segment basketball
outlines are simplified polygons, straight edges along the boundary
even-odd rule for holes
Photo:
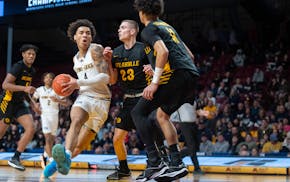
[[[65,88],[61,86],[63,85],[61,84],[66,83],[70,81],[70,77],[64,74],[60,74],[58,75],[57,75],[54,79],[52,83],[52,87],[55,93],[60,96],[64,96],[64,97],[68,96],[73,92],[62,92],[62,89]]]

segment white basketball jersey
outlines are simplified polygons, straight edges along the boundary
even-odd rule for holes
[[[170,119],[173,122],[195,122],[197,120],[196,111],[196,103],[195,101],[193,105],[192,105],[188,103],[184,103],[178,110],[171,114]]]
[[[53,90],[52,88],[47,88],[44,86],[40,86],[42,87],[38,87],[34,93],[33,97],[37,99],[39,99],[40,104],[41,108],[42,114],[45,113],[58,113],[59,111],[59,103],[57,102],[52,101],[52,99],[50,97],[54,96],[58,98],[62,98],[56,94]]]
[[[76,73],[78,77],[78,79],[90,79],[96,77],[99,73],[96,68],[94,64],[94,61],[91,55],[91,48],[90,46],[85,56],[80,58],[78,53],[74,56],[73,60],[74,64],[74,70]],[[109,98],[111,97],[111,93],[109,88],[107,84],[102,83],[91,86],[80,86],[79,94],[84,95],[86,95],[92,97],[96,97]]]

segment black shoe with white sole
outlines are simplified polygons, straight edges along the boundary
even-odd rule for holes
[[[166,172],[162,174],[155,178],[154,179],[159,182],[167,182],[176,180],[181,178],[187,175],[188,174],[188,170],[184,164],[185,163],[182,163],[176,166],[169,166],[169,169],[165,171]]]
[[[149,180],[154,179],[161,175],[162,174],[167,170],[169,169],[167,165],[167,164],[162,161],[158,166],[150,166],[147,160],[147,166],[145,170],[136,178],[136,182],[144,182]]]
[[[9,165],[14,168],[21,171],[25,171],[25,167],[21,164],[20,160],[16,158],[10,158],[12,159],[8,161],[8,165]]]

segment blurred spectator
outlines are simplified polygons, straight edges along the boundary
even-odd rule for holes
[[[140,140],[137,135],[136,131],[134,132],[129,132],[130,134],[130,136],[127,144],[129,148],[130,149],[137,148],[141,150],[145,149],[144,148],[144,145]]]
[[[251,93],[253,90],[253,86],[252,81],[250,77],[247,77],[245,83],[243,85],[242,93]]]
[[[259,152],[258,148],[254,148],[251,150],[251,154],[249,154],[253,157],[258,157],[259,156]]]
[[[214,96],[212,91],[208,90],[206,94],[206,95],[207,100],[212,100],[214,106],[215,104],[216,106],[216,98]]]
[[[240,151],[240,149],[244,144],[247,145],[248,151],[251,151],[253,148],[257,148],[257,145],[255,141],[253,141],[253,139],[251,135],[249,134],[247,134],[245,138],[245,141],[240,143],[239,144],[237,147],[237,151]]]
[[[229,147],[229,142],[225,140],[223,135],[222,133],[218,133],[217,136],[217,141],[214,145],[214,149],[213,152],[220,153],[226,153],[228,151]]]
[[[242,49],[237,49],[236,53],[233,58],[233,62],[236,68],[237,67],[243,67],[245,63],[246,57],[246,56],[243,51]]]
[[[224,82],[222,80],[219,84],[219,86],[217,90],[216,98],[218,99],[222,99],[226,98],[228,94],[228,90],[227,87],[226,87]]]
[[[260,88],[261,84],[264,83],[264,73],[260,68],[256,68],[254,73],[252,77],[252,81],[254,85],[254,87],[256,90]]]
[[[241,93],[243,88],[243,86],[241,82],[241,79],[240,78],[236,78],[235,81],[235,82],[232,87],[232,90],[237,91],[239,93]]]
[[[264,144],[262,149],[262,153],[278,153],[282,148],[282,143],[278,141],[278,139],[277,134],[274,134],[274,133],[270,135],[270,141]]]
[[[131,154],[134,155],[140,155],[140,151],[136,146],[134,149],[133,147]]]
[[[206,97],[205,92],[201,91],[199,94],[198,98],[196,100],[197,105],[197,109],[201,109],[206,106]]]
[[[203,112],[204,111],[203,113],[202,111],[200,115],[204,116],[208,121],[209,119],[209,123],[210,122],[215,119],[215,118],[217,115],[217,108],[215,104],[214,103],[214,99],[208,99],[207,105],[203,108]]]
[[[222,79],[222,83],[223,81],[225,85],[224,86],[225,92],[226,90],[226,95],[228,95],[229,89],[233,78],[230,71],[226,71],[228,72],[225,72],[223,78]]]
[[[95,150],[95,154],[103,154],[103,148],[101,146],[97,146]]]
[[[208,135],[206,133],[202,133],[201,137],[201,141],[199,149],[200,152],[204,152],[206,156],[212,155],[212,153],[214,150],[214,146],[212,142],[208,139]]]
[[[105,142],[103,145],[103,154],[114,154],[114,151],[113,144],[109,142]]]
[[[282,144],[282,149],[279,151],[282,152],[290,153],[290,132],[287,132],[286,136]]]
[[[239,140],[237,136],[233,136],[231,140],[231,143],[229,149],[229,153],[232,155],[237,155],[238,154],[237,151],[237,147],[239,143]]]
[[[250,154],[249,149],[247,144],[242,144],[239,150],[239,156],[249,156]]]

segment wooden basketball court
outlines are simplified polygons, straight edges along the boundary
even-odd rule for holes
[[[69,174],[65,176],[60,174],[56,174],[49,179],[45,179],[42,175],[42,168],[29,167],[23,172],[7,166],[0,166],[0,182],[36,182],[40,181],[41,182],[79,182],[103,182],[107,181],[105,177],[113,171],[111,170],[107,170],[85,169],[72,169]],[[257,175],[235,174],[214,174],[194,175],[191,173],[185,177],[178,181],[183,182],[289,182],[289,176],[281,175]],[[131,182],[136,180],[134,180],[140,173],[140,171],[133,171],[131,178],[124,179],[118,181],[125,182]]]
[[[271,158],[261,157],[257,158],[245,157],[198,157],[202,170],[207,173],[203,175],[193,175],[192,172],[194,169],[189,157],[184,158],[184,163],[187,165],[190,172],[187,176],[179,180],[181,182],[286,182],[290,181],[290,158]],[[113,172],[116,166],[118,166],[118,161],[115,155],[105,155],[81,154],[74,158],[71,165],[72,169],[68,175],[57,174],[47,179],[43,178],[40,157],[41,153],[24,153],[21,155],[22,159],[22,163],[26,168],[25,172],[19,171],[11,167],[6,164],[13,154],[14,153],[0,153],[0,182],[35,182],[39,181],[44,182],[56,181],[63,182],[88,182],[92,181],[97,182],[105,182],[108,175]],[[146,156],[138,155],[137,156],[127,155],[129,166],[132,171],[132,177],[119,181],[128,182],[135,181],[136,178],[146,166]]]

